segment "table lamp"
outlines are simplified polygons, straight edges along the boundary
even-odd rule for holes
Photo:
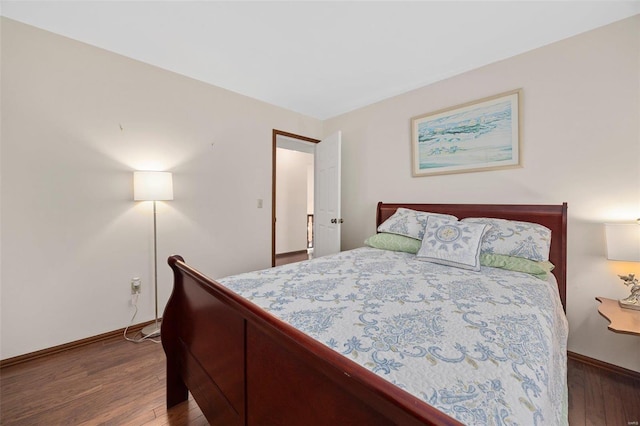
[[[640,262],[640,219],[635,223],[609,223],[605,224],[607,251],[607,258],[611,260],[633,262]],[[619,300],[619,305],[624,308],[640,310],[640,284],[634,274],[619,275],[625,285],[630,287],[630,296]]]

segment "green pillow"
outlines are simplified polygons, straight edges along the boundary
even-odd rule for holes
[[[416,239],[397,234],[387,233],[378,233],[366,239],[364,243],[369,246],[376,248],[393,251],[405,252],[415,254],[418,252],[421,246],[421,240]]]
[[[519,257],[488,253],[480,253],[480,265],[485,266],[494,267],[508,270],[527,273],[544,280],[549,272],[553,270],[554,266],[550,261],[543,261],[539,262]],[[365,244],[371,247],[387,250],[405,252],[415,254],[420,250],[422,242],[420,240],[396,234],[388,233],[378,233],[366,239]]]
[[[545,279],[548,273],[553,270],[554,266],[550,261],[535,261],[524,258],[512,256],[487,253],[481,253],[480,258],[481,265],[505,269],[513,271],[524,272],[535,276],[541,279]]]

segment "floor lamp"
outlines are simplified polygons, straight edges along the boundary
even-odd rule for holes
[[[172,174],[169,172],[147,171],[136,171],[134,174],[134,200],[139,201],[153,201],[153,232],[154,262],[154,281],[155,303],[155,322],[143,328],[142,333],[144,337],[153,337],[160,334],[160,322],[158,314],[158,289],[157,256],[156,210],[156,201],[160,201],[173,200],[173,191]]]

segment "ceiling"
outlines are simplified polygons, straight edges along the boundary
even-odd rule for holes
[[[319,119],[326,119],[458,74],[589,30],[640,13],[640,1],[444,1],[380,2],[355,1],[327,2],[293,1],[288,2],[144,1],[0,1],[0,13],[4,16],[199,80]]]

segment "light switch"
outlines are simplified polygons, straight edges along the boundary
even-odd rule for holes
[[[263,206],[263,199],[258,199],[257,202],[257,208],[262,208]]]

